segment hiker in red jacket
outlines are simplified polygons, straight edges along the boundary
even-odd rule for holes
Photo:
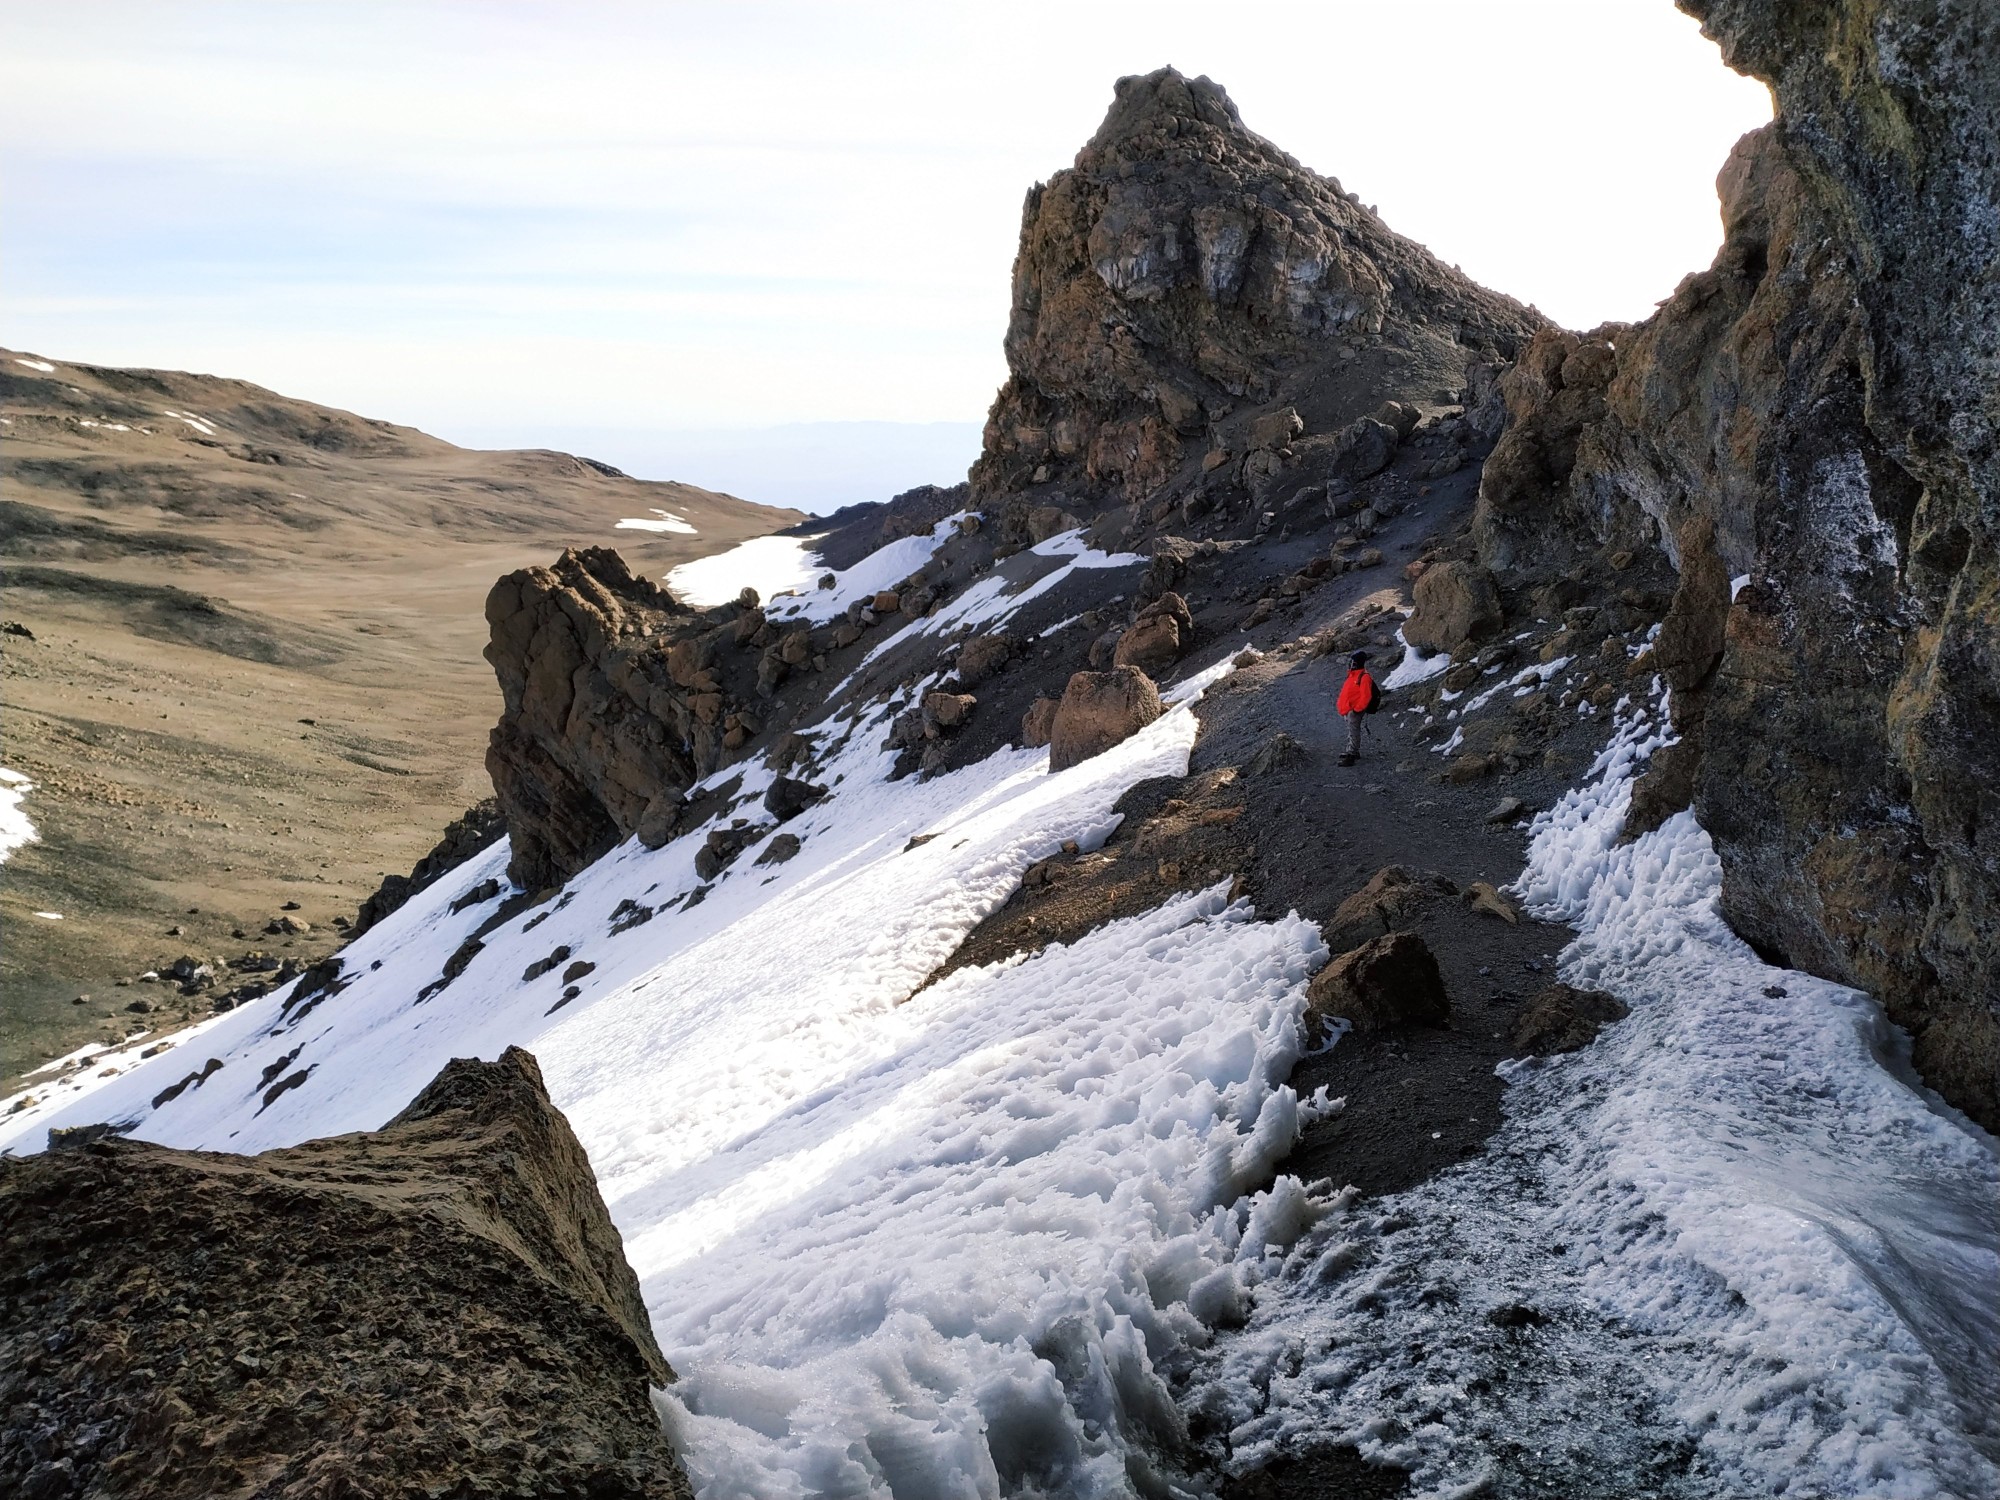
[[[1376,683],[1366,669],[1367,658],[1365,652],[1355,651],[1350,658],[1350,668],[1337,699],[1337,712],[1347,720],[1347,749],[1338,759],[1343,766],[1356,764],[1360,756],[1363,722],[1363,715],[1376,711],[1380,704],[1380,693]]]

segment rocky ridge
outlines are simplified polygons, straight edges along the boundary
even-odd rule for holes
[[[1479,286],[1392,231],[1335,180],[1319,176],[1247,128],[1219,85],[1169,69],[1119,80],[1110,114],[1073,164],[1027,195],[1005,348],[1011,375],[993,405],[972,486],[984,500],[1019,494],[1085,515],[1101,503],[1139,505],[1156,519],[1177,508],[1184,522],[1252,499],[1261,509],[1289,503],[1302,486],[1367,476],[1408,436],[1418,403],[1455,402],[1472,363],[1479,383],[1546,322],[1536,313]],[[1407,417],[1377,411],[1389,399],[1413,403]]]
[[[1713,266],[1684,280],[1656,315],[1639,326],[1539,333],[1501,384],[1509,423],[1484,471],[1476,527],[1479,559],[1510,593],[1582,594],[1585,580],[1630,565],[1673,568],[1675,593],[1658,648],[1679,736],[1634,795],[1634,833],[1690,805],[1723,859],[1725,914],[1738,932],[1778,961],[1872,991],[1913,1035],[1918,1070],[1977,1119],[2000,1128],[2000,748],[1999,466],[1991,395],[2000,366],[2000,298],[1987,271],[2000,244],[1994,195],[2000,81],[1991,65],[2000,25],[1987,7],[1947,3],[1851,3],[1799,9],[1732,0],[1682,0],[1734,66],[1772,84],[1778,118],[1739,143],[1718,178],[1726,238]]]
[[[382,1130],[243,1157],[176,1150],[84,1131],[37,1157],[0,1159],[0,1397],[10,1414],[0,1434],[0,1483],[20,1497],[437,1494],[582,1494],[662,1500],[690,1493],[646,1392],[675,1378],[654,1341],[634,1277],[577,1139],[549,1101],[533,1057],[515,1047],[493,1063],[457,1060]]]

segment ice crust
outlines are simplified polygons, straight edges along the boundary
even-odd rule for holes
[[[1192,1399],[1230,1429],[1231,1462],[1240,1469],[1316,1444],[1351,1442],[1368,1457],[1414,1469],[1420,1494],[1513,1493],[1527,1480],[1598,1494],[1943,1497],[1972,1500],[2000,1495],[2000,1163],[1993,1140],[1916,1084],[1905,1063],[1906,1042],[1865,994],[1763,964],[1719,918],[1720,867],[1709,839],[1686,811],[1629,846],[1618,843],[1634,775],[1665,738],[1663,707],[1626,708],[1619,729],[1584,784],[1535,819],[1520,893],[1533,913],[1577,928],[1560,966],[1569,983],[1612,990],[1633,1008],[1591,1048],[1567,1057],[1508,1065],[1507,1121],[1482,1158],[1308,1234],[1261,1297],[1248,1332],[1213,1355]]]

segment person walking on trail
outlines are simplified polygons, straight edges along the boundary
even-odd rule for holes
[[[1367,658],[1365,652],[1355,651],[1350,658],[1350,668],[1337,699],[1337,712],[1347,720],[1347,749],[1339,756],[1339,765],[1354,765],[1360,757],[1363,728],[1363,716],[1380,709],[1381,696],[1378,686],[1366,669]]]

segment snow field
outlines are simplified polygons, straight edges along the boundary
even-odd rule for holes
[[[280,992],[208,1022],[166,1057],[103,1081],[89,1100],[33,1109],[0,1123],[0,1146],[35,1150],[50,1124],[136,1120],[135,1135],[179,1145],[249,1151],[382,1123],[452,1056],[528,1045],[586,1148],[680,1382],[657,1398],[704,1496],[1156,1494],[1147,1453],[1182,1436],[1169,1382],[1220,1319],[1238,1316],[1276,1255],[1330,1207],[1288,1178],[1255,1195],[1312,1111],[1283,1084],[1296,1055],[1305,979],[1326,955],[1315,929],[1296,918],[1266,924],[1216,891],[1185,897],[1070,946],[923,985],[977,922],[1014,892],[1024,867],[1071,840],[1093,849],[1117,826],[1113,804],[1137,780],[1185,773],[1197,726],[1187,705],[1230,668],[1227,660],[1172,687],[1169,713],[1109,753],[1052,777],[1043,751],[1006,751],[947,777],[887,783],[886,725],[928,681],[851,722],[828,721],[817,776],[833,794],[784,827],[804,843],[787,863],[759,866],[760,843],[706,886],[692,872],[705,827],[653,852],[629,842],[578,876],[557,899],[493,928],[450,986],[419,998],[494,907],[449,908],[507,864],[504,842],[428,889],[344,951],[346,989],[318,1001]],[[751,767],[737,788],[738,812],[763,817],[752,796],[770,773]],[[564,1004],[562,968],[579,959],[596,965]],[[653,909],[651,919],[615,932],[625,902]],[[570,956],[532,982],[523,973],[562,947]]]
[[[691,1255],[697,1219],[641,1242],[639,1258],[674,1257],[645,1278],[656,1327],[683,1380],[662,1396],[703,1496],[1131,1494],[1130,1467],[1150,1464],[1141,1442],[1175,1447],[1185,1433],[1165,1372],[1209,1336],[1208,1322],[1241,1306],[1269,1248],[1283,1249],[1319,1209],[1292,1181],[1244,1203],[1297,1137],[1299,1108],[1284,1080],[1296,1058],[1305,979],[1325,956],[1315,929],[1297,918],[1265,925],[1212,890],[1014,964],[956,973],[903,1006],[908,1039],[895,1053],[806,1099],[727,1151],[765,1161],[739,1180],[768,1185]]]
[[[1535,913],[1576,926],[1561,977],[1620,995],[1633,1014],[1572,1056],[1508,1064],[1507,1120],[1482,1157],[1374,1206],[1379,1218],[1335,1217],[1308,1234],[1260,1301],[1247,1333],[1213,1358],[1193,1400],[1229,1428],[1234,1466],[1333,1441],[1414,1470],[1421,1494],[1506,1493],[1526,1479],[1601,1494],[1938,1497],[1973,1500],[2000,1495],[2000,1214],[2000,1163],[1993,1140],[1917,1087],[1903,1060],[1904,1042],[1865,995],[1761,963],[1719,918],[1720,869],[1710,841],[1687,812],[1630,845],[1618,844],[1633,777],[1667,736],[1663,706],[1625,706],[1618,730],[1583,785],[1536,818],[1520,893]]]

